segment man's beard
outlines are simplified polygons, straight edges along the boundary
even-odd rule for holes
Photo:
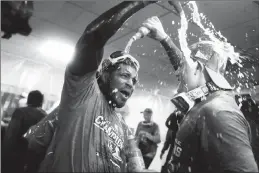
[[[110,82],[105,82],[107,83],[101,82],[100,82],[98,83],[101,91],[108,103],[111,107],[116,108],[114,107],[120,108],[124,106],[124,105],[120,107],[118,107],[119,105],[117,103],[115,98],[113,97],[117,97],[114,95],[117,94],[112,91],[115,90],[110,87]]]

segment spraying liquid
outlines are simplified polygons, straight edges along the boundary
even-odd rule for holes
[[[148,34],[149,34],[150,30],[145,27],[140,27],[137,33],[131,37],[126,46],[124,50],[125,53],[129,53],[132,43],[137,40],[141,38],[142,38]]]
[[[210,28],[206,28],[201,24],[201,20],[200,17],[204,18],[206,17],[202,14],[199,14],[198,9],[196,2],[192,1],[191,0],[188,4],[189,8],[193,11],[192,14],[193,21],[203,30],[205,35],[207,35],[210,39],[212,41],[216,44],[212,45],[214,46],[214,50],[218,50],[216,51],[221,54],[222,58],[223,56],[229,59],[232,64],[237,63],[240,67],[241,65],[242,64],[238,63],[240,61],[239,56],[239,54],[234,51],[234,47],[229,43],[227,42],[227,38],[224,37],[220,32],[216,32],[215,28],[211,22],[210,23],[209,25],[211,26],[213,30],[208,29]],[[220,38],[221,39],[216,38],[215,34],[216,36],[217,34]]]
[[[236,78],[243,78],[241,83],[241,80],[237,80],[237,83],[235,84],[237,88],[236,89],[237,92],[240,92],[241,88],[244,84],[242,83],[245,83],[246,88],[249,88],[250,80],[249,78],[253,76],[252,72],[250,75],[252,75],[249,77],[249,75],[247,71],[241,72],[242,70],[241,68],[243,67],[241,64],[242,60],[248,60],[248,57],[239,55],[239,53],[235,52],[234,48],[221,33],[220,31],[216,32],[215,28],[211,22],[209,22],[203,14],[198,12],[198,8],[196,3],[194,1],[190,1],[188,4],[189,7],[192,11],[192,18],[194,22],[195,23],[201,28],[205,35],[206,35],[215,43],[213,46],[214,50],[215,50],[221,54],[221,57],[225,57],[225,58],[230,60],[231,64],[235,64],[236,63],[239,67],[234,69],[232,68],[233,71],[231,72],[226,71],[226,73],[230,78],[231,79],[238,74]],[[201,20],[201,19],[205,20],[205,24],[206,24],[211,28],[206,28],[202,25]],[[252,68],[255,70],[253,67]]]
[[[132,37],[128,42],[125,48],[124,52],[128,54],[129,54],[129,53],[132,43],[135,41]]]
[[[187,39],[185,38],[187,38],[187,34],[186,34],[188,27],[188,22],[183,11],[180,14],[181,20],[180,22],[181,26],[179,30],[178,28],[179,39],[180,47],[183,52],[184,56],[188,62],[189,58],[190,59],[191,50],[188,47]]]

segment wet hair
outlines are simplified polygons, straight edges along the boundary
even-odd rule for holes
[[[27,105],[33,107],[42,107],[43,102],[44,98],[44,96],[40,91],[36,90],[32,91],[31,91],[28,96],[27,101]]]
[[[103,93],[106,93],[109,85],[108,83],[110,75],[111,74],[118,69],[120,64],[129,65],[134,68],[136,69],[136,68],[133,62],[129,59],[125,59],[124,61],[118,62],[114,64],[112,64],[108,61],[103,60],[105,61],[102,64],[102,70],[96,74],[96,75],[98,82],[100,88]],[[124,53],[123,51],[115,51],[109,56],[112,58],[116,58],[125,54]]]
[[[112,64],[108,62],[104,62],[104,64],[102,70],[103,72],[107,72],[111,73],[118,69],[118,68],[120,64],[129,65],[136,69],[136,68],[133,62],[129,59],[125,59],[124,61],[115,63],[116,64]],[[117,51],[113,52],[110,56],[111,59],[117,58],[124,55],[125,53],[122,51]]]

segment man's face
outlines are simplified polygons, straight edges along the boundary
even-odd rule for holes
[[[109,93],[111,97],[111,101],[115,104],[116,104],[116,107],[119,108],[123,107],[126,103],[126,102],[131,96],[135,88],[135,85],[137,81],[137,70],[133,67],[129,65],[123,64],[119,64],[119,65],[118,69],[111,73],[110,78],[110,88]]]
[[[200,71],[197,71],[197,69],[198,63],[193,61],[192,59],[187,60],[189,61],[184,60],[177,71],[176,74],[177,77],[180,82],[178,86],[177,92],[179,93],[183,92],[187,92],[198,87],[198,85],[200,74],[199,76]]]
[[[146,122],[150,122],[151,121],[152,113],[146,112],[142,113],[144,114],[144,119]]]

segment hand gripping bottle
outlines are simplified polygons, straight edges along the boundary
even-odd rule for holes
[[[134,136],[132,135],[130,135],[127,140],[127,148],[126,155],[127,167],[129,172],[143,172],[143,171],[145,168],[145,166],[143,158],[141,152],[137,146],[135,140]]]
[[[142,26],[143,27],[140,27],[138,31],[134,36],[133,34],[132,38],[134,41],[138,39],[142,38],[150,33],[150,30],[147,28]]]

